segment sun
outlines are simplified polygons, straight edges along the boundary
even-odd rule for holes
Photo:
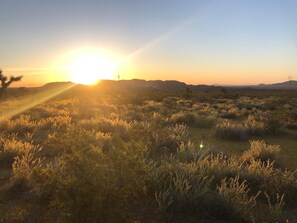
[[[103,55],[99,53],[89,52],[84,52],[74,56],[70,63],[68,67],[68,71],[70,75],[70,80],[76,83],[89,85],[94,84],[98,81],[104,79],[113,79],[116,66],[116,63],[110,58],[106,55]]]

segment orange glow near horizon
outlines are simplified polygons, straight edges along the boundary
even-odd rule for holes
[[[69,76],[69,80],[76,83],[85,84],[93,84],[100,80],[105,79],[115,79],[115,70],[117,66],[116,55],[113,53],[94,48],[85,48],[83,49],[79,49],[72,52],[66,55],[66,59],[64,59],[64,65]]]
[[[4,74],[9,75],[24,75],[23,80],[12,85],[18,87],[24,86],[26,87],[39,86],[51,82],[69,81],[82,84],[93,84],[103,79],[116,80],[119,78],[127,80],[132,79],[157,80],[177,80],[188,84],[225,85],[251,85],[263,83],[269,84],[272,83],[282,82],[287,80],[287,74],[294,74],[294,70],[289,65],[285,68],[274,63],[276,66],[269,66],[268,61],[264,61],[260,64],[252,64],[245,61],[231,61],[227,59],[220,62],[209,62],[199,59],[194,63],[187,61],[178,61],[160,60],[144,57],[135,53],[128,55],[120,55],[110,50],[94,46],[92,47],[76,48],[73,50],[65,50],[66,53],[61,54],[51,63],[43,67],[3,67]]]

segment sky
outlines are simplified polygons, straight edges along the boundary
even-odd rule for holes
[[[17,84],[28,86],[39,85],[53,81],[66,81],[71,80],[71,74],[62,68],[65,63],[65,58],[80,49],[98,49],[109,54],[122,61],[115,71],[113,78],[129,79],[164,80],[177,80],[192,84],[208,84],[239,85],[280,82],[288,80],[288,75],[297,80],[297,1],[293,0],[145,0],[50,0],[0,0],[0,68],[8,75],[24,74],[24,80]]]

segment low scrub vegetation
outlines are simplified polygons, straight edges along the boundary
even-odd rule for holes
[[[116,94],[112,95],[96,92],[90,97],[83,97],[82,92],[74,96],[61,96],[36,107],[18,116],[0,122],[0,222],[111,222],[274,222],[293,221],[290,210],[296,210],[297,184],[296,172],[287,169],[279,158],[280,146],[268,144],[262,140],[255,138],[287,131],[289,120],[297,121],[297,117],[290,109],[284,112],[290,114],[289,118],[278,113],[278,109],[283,110],[285,106],[274,98],[252,98],[246,96],[226,97],[219,96],[208,98],[193,95],[190,100],[178,95],[128,95]],[[246,140],[251,139],[249,149],[237,156],[213,150],[210,145],[196,145],[189,140],[191,128],[214,131],[217,138],[223,140]],[[276,115],[283,119],[279,122],[275,122]],[[275,99],[279,103],[272,103]]]

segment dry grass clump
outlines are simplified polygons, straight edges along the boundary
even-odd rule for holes
[[[37,124],[37,127],[35,133],[36,131],[38,135],[38,131],[66,131],[68,127],[72,126],[71,125],[72,119],[70,116],[53,116],[55,117],[50,117],[45,119],[41,119]]]
[[[278,131],[279,127],[277,124],[272,121],[262,120],[256,119],[254,115],[250,115],[241,123],[234,121],[226,120],[226,119],[220,122],[215,125],[215,135],[220,138],[224,139],[239,140],[243,140],[249,138],[247,137],[256,136],[263,136],[269,134],[274,134]]]
[[[239,109],[237,107],[233,107],[229,109],[228,110],[221,113],[220,116],[221,118],[226,119],[235,119],[239,117],[240,115]]]
[[[263,162],[267,162],[268,160],[273,161],[277,161],[280,150],[281,150],[279,145],[268,145],[263,141],[250,141],[250,146],[249,150],[245,151],[241,157],[242,160],[245,161],[249,162],[252,160],[259,160]]]
[[[171,117],[172,122],[177,123],[191,125],[193,125],[195,121],[195,117],[193,113],[183,112],[178,112],[180,113],[173,114]]]
[[[240,216],[241,217],[241,221],[249,222],[253,222],[254,221],[254,217],[252,214],[257,202],[256,200],[260,193],[261,192],[259,192],[254,195],[249,195],[250,190],[247,185],[245,181],[240,182],[240,179],[238,175],[236,177],[228,179],[228,181],[226,178],[222,180],[220,184],[217,188],[219,195],[226,201],[227,205],[231,207],[234,212],[235,217],[236,216]]]
[[[244,125],[233,122],[227,120],[223,120],[215,125],[215,136],[223,139],[236,140],[243,140],[247,138],[247,130]]]
[[[213,127],[216,122],[216,118],[214,116],[208,115],[200,115],[196,113],[190,112],[180,112],[172,115],[170,119],[173,123],[186,124],[192,127],[203,128],[209,128]]]
[[[105,133],[116,133],[124,140],[128,140],[130,136],[129,137],[129,132],[131,128],[132,124],[124,120],[116,118],[115,119],[109,118],[99,117],[101,118],[85,119],[78,122],[78,127],[83,129],[99,131]]]
[[[34,149],[37,149],[37,147],[31,143],[30,142],[22,141],[16,138],[7,138],[2,136],[0,142],[0,165],[4,167],[11,167],[15,157],[17,156],[21,156],[29,152]]]
[[[37,153],[40,148],[36,147],[35,148],[29,151],[27,151],[23,154],[20,156],[16,156],[12,165],[13,177],[17,180],[29,180],[30,177],[34,169],[41,166],[42,160],[41,158],[36,158],[36,151]]]
[[[259,161],[252,161],[252,163],[245,163],[234,157],[228,158],[222,154],[214,155],[208,151],[202,152],[197,149],[191,144],[181,144],[176,157],[172,156],[164,157],[160,162],[150,163],[150,168],[147,173],[149,177],[147,184],[149,194],[154,194],[159,210],[159,217],[164,221],[181,220],[190,219],[194,216],[199,216],[199,219],[203,219],[207,216],[211,216],[218,221],[226,221],[247,222],[262,221],[266,219],[274,219],[277,214],[279,218],[281,212],[284,207],[284,198],[271,202],[267,207],[267,200],[263,194],[273,198],[275,194],[296,194],[296,178],[292,172],[283,175],[283,171],[276,169],[272,163],[263,163]],[[260,206],[264,212],[259,214],[257,210]]]
[[[149,130],[150,140],[148,144],[149,148],[149,152],[153,155],[167,154],[176,153],[179,144],[188,140],[189,134],[189,130],[187,126],[182,124],[177,124],[172,126],[168,126],[163,129],[158,129],[158,130],[151,126]]]
[[[245,126],[247,130],[246,130],[248,135],[253,136],[262,136],[266,133],[268,128],[265,124],[265,123],[261,121],[256,119],[255,116],[249,115],[245,121],[244,122],[244,126]]]
[[[23,136],[29,132],[30,134],[36,128],[37,124],[37,122],[36,121],[32,121],[30,115],[20,115],[20,116],[16,118],[3,121],[1,121],[0,125],[0,129],[2,132],[6,132],[11,134],[14,133],[20,135],[18,136]]]

